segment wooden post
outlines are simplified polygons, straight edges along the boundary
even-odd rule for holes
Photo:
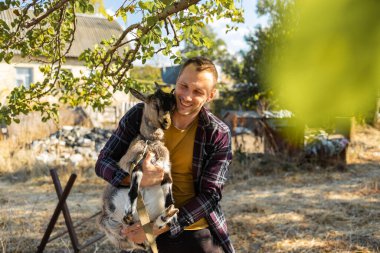
[[[373,124],[375,128],[380,129],[380,97],[377,98],[376,112],[375,110],[374,120]]]
[[[62,208],[63,213],[67,229],[68,229],[69,234],[74,250],[74,252],[79,252],[79,245],[78,241],[73,225],[70,213],[68,208],[66,202],[64,202]],[[62,187],[59,180],[56,170],[51,169],[53,170],[50,170],[50,173],[53,179],[53,181],[58,198],[61,199],[63,194]]]
[[[76,253],[88,246],[101,239],[106,235],[102,234],[99,234],[91,238],[82,245],[79,244],[76,233],[74,228],[82,224],[99,215],[102,212],[98,212],[81,222],[75,226],[73,224],[68,207],[66,203],[66,200],[76,179],[77,175],[72,173],[67,184],[64,190],[62,192],[62,187],[59,178],[55,169],[51,169],[50,172],[55,188],[59,201],[53,214],[46,230],[40,244],[37,249],[37,253],[42,253],[44,250],[48,242],[52,241],[68,233],[73,247],[74,252]],[[61,211],[63,212],[67,230],[55,236],[49,240],[50,235],[53,230],[58,218]]]
[[[58,219],[59,215],[66,200],[77,177],[76,174],[72,174],[70,177],[68,182],[57,205],[50,221],[43,237],[39,246],[38,247],[37,253],[42,253],[47,243],[51,233]]]

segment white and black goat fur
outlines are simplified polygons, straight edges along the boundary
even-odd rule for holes
[[[142,196],[149,218],[160,228],[174,220],[177,216],[178,209],[174,208],[174,202],[172,192],[172,180],[170,170],[171,169],[168,150],[163,143],[164,131],[170,127],[171,122],[170,113],[175,109],[175,99],[173,94],[165,93],[157,86],[156,92],[151,95],[144,95],[133,89],[130,90],[133,95],[144,102],[144,106],[139,135],[132,141],[126,153],[118,163],[121,168],[129,173],[131,164],[136,162],[137,157],[150,151],[153,155],[152,163],[161,167],[164,169],[164,178],[160,185],[140,188],[140,184],[142,177],[142,159],[130,175],[131,179],[130,187],[126,188],[118,188],[111,185],[108,185],[103,195],[103,202],[102,213],[98,221],[100,227],[115,246],[121,249],[139,249],[143,252],[150,252],[150,248],[148,242],[137,245],[120,236],[120,232],[123,227],[134,224],[139,221],[137,210],[137,198],[139,190]]]

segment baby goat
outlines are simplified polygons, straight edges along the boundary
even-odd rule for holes
[[[169,151],[164,145],[163,140],[164,134],[163,129],[169,129],[171,122],[170,113],[175,109],[175,99],[173,94],[164,93],[156,84],[158,88],[154,94],[146,96],[133,89],[129,89],[133,95],[145,103],[140,128],[140,133],[131,143],[126,153],[119,162],[119,166],[130,174],[131,180],[130,188],[117,188],[111,185],[108,185],[103,195],[103,205],[102,212],[99,222],[100,228],[104,230],[109,239],[120,249],[139,248],[150,252],[149,244],[146,240],[145,244],[137,245],[120,236],[120,232],[123,226],[131,225],[139,221],[139,217],[137,211],[137,197],[139,192],[141,193],[150,221],[154,221],[156,226],[160,228],[169,223],[177,216],[178,209],[174,208],[174,202],[172,192],[172,180],[170,172],[171,167],[169,157]],[[143,175],[141,166],[137,166],[133,169],[137,162],[141,164],[143,157],[148,152],[152,152],[152,163],[156,164],[164,169],[164,178],[160,185],[148,187],[140,188],[140,183]]]

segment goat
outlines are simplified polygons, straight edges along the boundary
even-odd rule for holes
[[[178,209],[174,208],[174,201],[172,193],[172,180],[170,172],[171,167],[169,157],[169,151],[163,144],[164,131],[170,127],[171,122],[170,113],[175,109],[175,100],[174,95],[163,92],[156,83],[157,89],[154,94],[145,96],[136,90],[130,89],[132,95],[144,102],[144,106],[139,135],[132,141],[125,155],[120,159],[119,164],[120,168],[130,173],[131,183],[129,188],[117,188],[109,184],[103,194],[103,202],[102,213],[98,221],[100,227],[111,241],[115,245],[120,249],[126,249],[130,248],[146,250],[146,252],[150,252],[149,243],[146,241],[142,244],[137,245],[120,236],[121,227],[131,225],[139,221],[137,210],[137,197],[139,192],[141,193],[150,221],[154,221],[156,226],[160,228],[177,218]],[[160,185],[148,187],[140,188],[140,184],[142,177],[142,170],[141,166],[137,166],[133,169],[137,162],[141,162],[143,155],[148,152],[153,153],[152,163],[158,165],[164,169],[164,178]],[[132,168],[130,172],[131,164]]]

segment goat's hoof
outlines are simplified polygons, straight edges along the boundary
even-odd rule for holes
[[[128,214],[124,216],[123,220],[125,224],[129,225],[133,225],[134,223],[133,219],[133,215],[132,214]]]
[[[166,218],[168,218],[172,217],[176,214],[178,213],[179,209],[175,208],[173,204],[171,205],[165,210],[165,214]]]
[[[161,215],[156,219],[155,223],[158,228],[160,228],[171,222],[172,220],[176,220],[176,214],[178,213],[179,209],[175,208],[174,205],[170,205],[169,207],[165,209]]]

